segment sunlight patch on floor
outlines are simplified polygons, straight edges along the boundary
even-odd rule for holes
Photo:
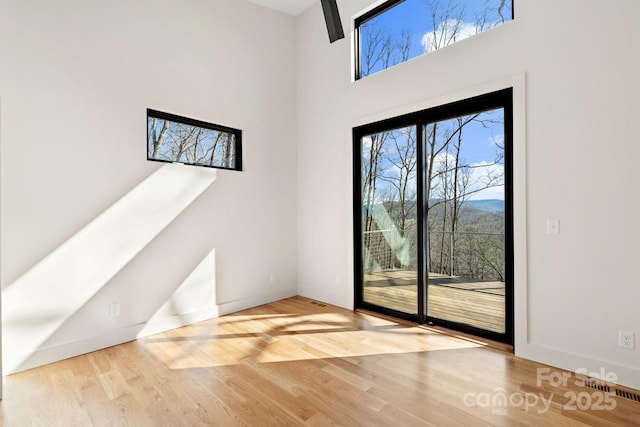
[[[329,313],[310,316],[297,316],[265,315],[259,323],[253,315],[241,316],[226,316],[210,321],[215,323],[215,334],[211,334],[211,324],[207,325],[210,334],[178,336],[175,332],[172,337],[160,338],[156,336],[141,340],[146,349],[171,369],[188,369],[235,365],[242,363],[271,363],[338,358],[355,358],[371,356],[410,353],[427,353],[437,351],[452,351],[484,347],[482,343],[474,342],[415,327],[406,326],[371,316],[362,315],[362,327],[353,327],[353,321],[340,314]]]

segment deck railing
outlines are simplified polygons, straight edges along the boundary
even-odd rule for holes
[[[429,271],[435,273],[485,280],[504,280],[504,233],[464,231],[430,231],[426,259]],[[417,269],[417,239],[415,228],[406,230],[389,229],[381,230],[373,230],[364,232],[363,241],[365,251],[365,269],[370,272],[392,269]]]

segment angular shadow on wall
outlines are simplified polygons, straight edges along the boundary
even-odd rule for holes
[[[7,287],[3,292],[3,315],[4,367],[7,373],[25,368],[24,363],[77,312],[83,307],[117,274],[131,261],[185,209],[216,180],[216,170],[191,167],[175,164],[168,164],[159,169]]]
[[[136,327],[136,338],[141,338],[169,329],[177,328],[203,319],[188,318],[191,313],[208,312],[210,317],[218,317],[218,307],[216,303],[216,288],[215,284],[216,272],[216,253],[214,247],[189,274],[181,284],[175,289],[171,295],[161,298],[162,305],[144,323]]]
[[[173,270],[180,269],[183,280],[176,280],[172,277],[162,284],[157,283],[140,285],[140,281],[135,279],[132,270],[140,270],[132,264],[148,265],[150,258],[156,257],[155,247],[144,251],[128,266],[65,320],[51,336],[37,348],[32,349],[30,354],[17,360],[18,365],[14,369],[19,371],[115,345],[216,317],[218,316],[218,308],[216,304],[215,267],[215,249],[210,250],[196,265],[192,264],[179,266],[170,262],[158,266],[159,273],[173,276]],[[134,306],[122,307],[123,311],[120,317],[106,318],[106,306],[102,308],[102,303],[109,300],[109,295],[126,293],[137,302]],[[166,242],[154,242],[150,245],[161,246],[164,253],[171,253],[174,248],[167,248]],[[175,241],[177,247],[188,243],[189,237],[185,236],[183,241]],[[77,339],[72,342],[64,341],[69,335]],[[144,303],[140,302],[139,298],[144,298]],[[99,307],[97,311],[95,301]]]

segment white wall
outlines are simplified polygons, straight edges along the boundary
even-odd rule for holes
[[[640,352],[617,347],[618,329],[632,330],[640,337],[640,289],[635,268],[640,250],[640,206],[637,200],[640,172],[636,165],[640,150],[636,127],[640,86],[637,70],[640,59],[640,3],[635,0],[604,2],[597,0],[517,0],[515,21],[357,82],[351,82],[351,47],[349,38],[329,45],[318,4],[297,19],[298,193],[299,293],[349,308],[353,307],[353,273],[351,127],[504,86],[516,86],[515,148],[516,186],[516,354],[566,369],[604,370],[618,374],[620,383],[640,389]],[[349,19],[374,2],[370,0],[339,1],[345,29],[349,30]],[[546,219],[561,219],[561,235],[546,236]]]
[[[5,374],[121,342],[146,334],[296,294],[296,220],[295,69],[295,18],[237,0],[206,0],[170,1],[4,0],[0,3],[1,193],[1,269]],[[245,172],[221,171],[155,163],[146,161],[146,107],[243,129]],[[120,302],[121,316],[109,318],[109,303]]]

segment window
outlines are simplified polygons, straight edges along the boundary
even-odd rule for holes
[[[170,162],[234,170],[242,170],[241,132],[240,130],[153,110],[147,109],[147,160]]]
[[[362,78],[424,54],[444,47],[502,24],[513,19],[513,0],[389,0],[379,7],[374,9],[355,20],[356,36],[356,79]]]

